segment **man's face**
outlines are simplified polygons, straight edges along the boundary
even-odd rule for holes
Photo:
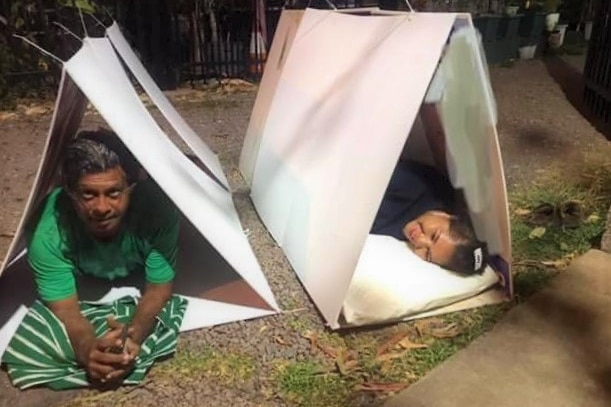
[[[79,217],[84,223],[93,236],[99,239],[112,239],[120,229],[122,219],[129,206],[131,188],[128,184],[122,167],[118,166],[105,172],[82,175],[80,179],[76,190],[71,193],[75,208]]]
[[[456,249],[457,242],[449,235],[451,215],[440,211],[428,211],[404,226],[403,233],[407,240],[409,246],[418,256],[427,261],[443,266],[449,263]]]

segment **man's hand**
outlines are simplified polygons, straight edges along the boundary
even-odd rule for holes
[[[119,323],[112,316],[108,316],[107,321],[110,330],[105,335],[97,340],[96,349],[89,355],[94,357],[94,363],[88,363],[88,371],[91,378],[98,380],[103,383],[117,381],[125,377],[133,368],[134,362],[140,351],[140,346],[130,338],[131,327],[127,331],[127,337],[124,337],[124,324]],[[121,349],[120,353],[113,352],[112,349]],[[89,373],[89,367],[93,370]],[[98,351],[102,351],[102,356]]]
[[[99,381],[103,383],[113,381],[123,377],[131,370],[133,359],[124,353],[120,354],[112,353],[107,350],[120,344],[121,340],[120,336],[121,330],[112,329],[102,337],[97,339],[93,342],[88,354],[85,364],[85,368],[89,376],[92,380]]]
[[[118,381],[130,372],[133,367],[133,362],[139,351],[139,347],[134,341],[128,340],[126,344],[126,350],[121,354],[114,354],[107,351],[111,348],[121,345],[121,337],[122,324],[117,322],[111,317],[108,322],[110,329],[102,338],[96,338],[93,326],[80,312],[77,295],[73,295],[67,299],[48,303],[49,308],[64,324],[73,347],[77,361],[83,366],[91,379],[100,382]]]

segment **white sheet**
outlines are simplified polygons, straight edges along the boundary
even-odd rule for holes
[[[419,109],[455,19],[453,14],[402,14],[379,16],[353,16],[330,11],[308,9],[304,13],[279,79],[262,134],[252,182],[252,197],[259,215],[286,255],[327,321],[334,327],[360,253],[387,184]]]

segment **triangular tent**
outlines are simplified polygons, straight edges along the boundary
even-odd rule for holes
[[[81,49],[65,63],[52,122],[37,175],[19,226],[5,260],[0,267],[0,327],[22,305],[28,306],[35,296],[32,276],[24,256],[24,230],[34,212],[57,182],[59,160],[64,147],[77,132],[88,102],[93,105],[149,174],[182,212],[182,218],[175,291],[190,300],[181,331],[272,314],[279,308],[243,231],[217,157],[183,120],[149,76],[125,41],[117,26],[112,25],[104,38],[85,38]],[[117,53],[177,133],[187,144],[200,162],[198,166],[175,146],[146,109],[132,85]],[[98,299],[112,287],[101,283],[95,286],[78,288],[82,299]],[[8,329],[0,332],[0,344],[10,333]]]
[[[511,253],[505,184],[496,130],[496,110],[483,55],[469,15],[389,12],[371,9],[351,12],[305,9],[283,11],[270,52],[247,132],[240,163],[241,172],[251,186],[252,199],[262,220],[285,253],[302,282],[330,326],[336,328],[342,324],[341,313],[356,270],[365,261],[361,258],[376,213],[395,165],[402,154],[424,160],[434,147],[445,150],[448,174],[454,186],[464,190],[478,238],[487,242],[494,256],[492,264],[495,271],[493,288],[441,308],[432,308],[408,318],[461,309],[504,300],[511,296],[510,258]],[[423,140],[422,122],[430,119],[421,114],[424,101],[438,116],[436,124],[444,136],[441,140]],[[419,148],[428,143],[428,152]]]

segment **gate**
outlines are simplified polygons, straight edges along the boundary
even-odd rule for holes
[[[584,101],[589,110],[598,118],[609,124],[611,116],[611,1],[602,1],[599,2],[593,26],[584,72],[585,91],[584,92]]]

